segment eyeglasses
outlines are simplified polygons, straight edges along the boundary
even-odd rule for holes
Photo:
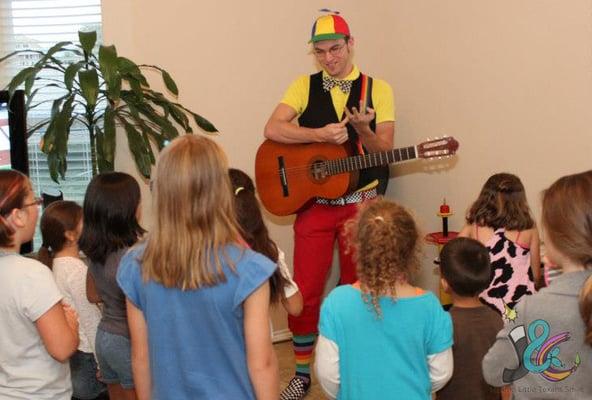
[[[334,57],[340,55],[343,49],[346,45],[346,43],[342,43],[344,44],[338,44],[333,46],[327,50],[317,49],[319,48],[314,48],[313,51],[314,55],[318,58],[324,58],[329,54]]]
[[[43,204],[43,199],[40,197],[35,197],[33,202],[25,204],[20,208],[25,208],[31,206],[39,206]]]

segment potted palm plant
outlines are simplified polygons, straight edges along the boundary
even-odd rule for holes
[[[149,178],[151,169],[156,159],[153,148],[162,149],[167,142],[181,133],[193,133],[192,121],[205,132],[212,133],[218,131],[209,121],[171,98],[177,97],[179,92],[176,83],[168,72],[156,65],[139,65],[129,59],[118,55],[115,46],[96,45],[97,32],[79,32],[79,43],[59,42],[46,51],[31,49],[16,51],[0,58],[0,63],[22,53],[35,54],[38,58],[34,65],[22,69],[12,78],[7,87],[11,94],[24,84],[27,111],[44,103],[51,102],[51,114],[28,129],[29,136],[41,129],[45,129],[41,143],[41,150],[47,155],[50,175],[54,182],[64,178],[67,170],[68,137],[73,126],[82,124],[89,135],[93,174],[113,170],[116,146],[116,126],[122,127],[127,137],[130,150],[139,171],[144,177]],[[156,70],[161,76],[168,93],[162,93],[151,88],[144,74],[145,70]],[[45,90],[57,91],[58,95],[50,100],[36,101],[36,97]]]

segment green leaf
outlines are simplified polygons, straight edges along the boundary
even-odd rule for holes
[[[51,112],[51,118],[55,118],[58,113],[59,113],[61,104],[65,98],[66,97],[60,97],[62,98],[55,99],[53,102]]]
[[[167,71],[163,70],[161,70],[163,79],[166,86],[168,90],[176,96],[178,96],[178,88],[175,82]]]
[[[25,105],[25,109],[28,110],[36,94],[42,89],[40,88],[36,88],[38,89],[33,90],[33,92],[28,95],[27,96],[26,104]]]
[[[105,135],[99,126],[95,126],[95,131],[97,146],[97,161],[99,173],[114,171],[114,166],[113,162],[108,159],[109,155],[105,153]]]
[[[54,126],[55,128],[55,119],[48,119],[49,125],[46,130],[44,134],[43,138],[41,142],[41,151],[44,153],[49,155],[52,150],[53,150],[56,136]]]
[[[79,31],[78,34],[80,43],[84,51],[88,54],[92,53],[92,51],[96,43],[97,38],[97,34],[96,31],[87,32]]]
[[[50,153],[47,158],[50,175],[51,178],[54,182],[59,183],[59,176],[58,172],[59,166],[59,162],[58,157],[56,153]]]
[[[99,48],[99,64],[101,72],[105,75],[114,72],[118,70],[118,58],[116,49],[114,45],[108,46],[101,45]]]
[[[137,64],[130,60],[124,57],[118,57],[117,64],[118,62],[118,69],[123,79],[129,81],[130,79],[134,79],[138,81],[141,86],[149,87],[148,81],[142,73],[140,69]]]
[[[107,86],[107,93],[110,100],[115,102],[120,99],[121,83],[121,77],[118,70],[118,61],[117,52],[115,46],[100,46],[99,51],[99,67]]]
[[[49,119],[47,119],[39,123],[27,130],[27,137],[30,137],[32,134],[46,125],[47,125],[52,121]]]
[[[34,67],[27,67],[18,72],[12,79],[8,85],[8,89],[10,97],[12,96],[19,86],[25,82],[30,76],[34,76],[38,73],[38,69]]]
[[[104,119],[104,128],[102,140],[102,144],[98,147],[102,153],[102,157],[109,163],[112,164],[114,163],[114,159],[116,144],[116,130],[114,114],[113,108],[109,107],[105,110]],[[99,137],[97,135],[97,140]]]
[[[15,51],[8,54],[0,58],[0,63],[18,54],[23,52],[27,52],[27,50],[18,50],[20,51]]]
[[[30,74],[25,81],[25,93],[28,98],[31,95],[31,91],[36,79],[36,74]]]
[[[63,41],[57,43],[50,48],[44,55],[41,59],[37,61],[36,66],[43,66],[47,61],[47,60],[51,59],[59,64],[60,62],[57,60],[53,58],[53,55],[63,50],[66,46],[74,44],[72,42],[68,41]]]
[[[191,112],[197,125],[203,130],[206,132],[210,133],[214,133],[218,132],[217,128],[209,121],[203,117],[195,113]]]
[[[66,101],[63,106],[61,111],[53,118],[55,122],[55,144],[54,148],[61,155],[65,158],[67,151],[67,144],[69,136],[70,128],[73,121],[72,117],[73,109],[72,104],[74,100],[74,96],[72,94]]]
[[[82,94],[88,105],[93,109],[96,104],[99,92],[99,84],[97,71],[94,69],[89,70],[83,70],[78,72],[78,75],[80,83]]]
[[[64,82],[68,90],[71,91],[73,87],[74,80],[78,72],[85,64],[83,61],[72,64],[70,64],[66,69],[64,73]]]
[[[124,127],[127,135],[129,147],[139,171],[145,178],[150,178],[151,166],[149,152],[143,139],[139,132],[138,132],[134,126],[125,120],[124,120]]]
[[[137,98],[141,101],[144,101],[144,96],[140,81],[139,81],[135,79],[128,80],[128,82],[131,90],[135,96]]]
[[[150,121],[159,126],[164,135],[168,140],[172,140],[179,135],[179,133],[175,126],[169,120],[163,116],[158,114],[154,108],[147,102],[135,100],[133,96],[127,96],[127,93],[125,99],[129,108],[132,113],[137,111],[146,117]]]

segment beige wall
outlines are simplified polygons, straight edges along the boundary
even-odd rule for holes
[[[158,64],[173,74],[181,91],[180,101],[211,119],[223,134],[216,139],[226,149],[232,165],[253,173],[253,160],[265,122],[288,84],[299,74],[315,71],[307,46],[310,25],[322,7],[338,8],[347,19],[356,39],[356,58],[361,70],[392,83],[397,103],[397,146],[410,145],[427,137],[454,135],[462,144],[457,158],[439,163],[418,162],[394,168],[388,196],[414,209],[425,232],[440,229],[435,213],[444,196],[457,214],[451,219],[451,228],[460,228],[463,213],[489,175],[504,170],[518,174],[525,183],[532,208],[538,218],[539,192],[560,175],[589,168],[592,91],[592,0],[511,0],[489,1],[478,0],[334,1],[203,1],[103,0],[104,41],[115,44],[120,53],[137,61]],[[270,218],[270,225],[274,238],[287,253],[292,254],[291,218]],[[426,248],[420,284],[433,289],[437,284],[431,264],[435,249]],[[129,156],[120,145],[117,160],[118,169],[134,170]],[[145,224],[150,225],[149,200],[145,205]],[[276,327],[283,328],[283,318],[276,315]]]

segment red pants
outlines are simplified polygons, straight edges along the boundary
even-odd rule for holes
[[[342,206],[334,206],[314,204],[305,210],[299,213],[294,224],[295,237],[294,258],[294,279],[303,295],[304,307],[300,316],[296,317],[289,316],[288,321],[292,333],[298,335],[314,333],[318,331],[319,314],[322,297],[332,264],[335,240],[338,240],[340,263],[340,284],[350,284],[357,280],[356,269],[351,253],[345,254],[347,243],[344,234],[344,223],[355,215],[359,204],[349,204]]]

